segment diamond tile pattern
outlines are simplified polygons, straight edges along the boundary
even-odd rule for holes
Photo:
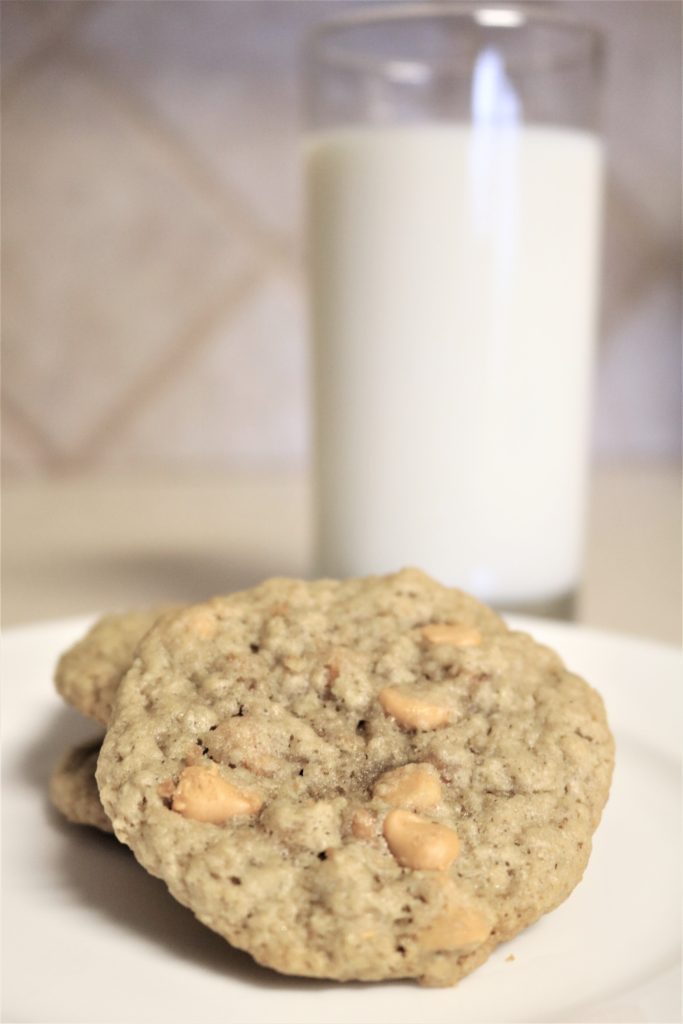
[[[303,35],[310,25],[350,4],[288,0],[221,3],[3,0],[3,254],[4,441],[7,472],[54,472],[84,465],[231,464],[285,465],[304,462],[308,448],[308,377],[301,248],[301,196],[298,147],[302,122],[299,67]],[[599,355],[595,451],[613,457],[670,455],[679,450],[680,214],[680,5],[639,0],[557,0],[555,6],[602,25],[612,50],[605,83],[608,162],[604,336]]]
[[[13,200],[6,203],[4,220],[5,380],[12,397],[44,432],[65,458],[77,457],[80,446],[105,414],[118,404],[142,373],[148,374],[187,322],[229,290],[255,256],[247,238],[235,242],[209,202],[185,180],[174,165],[96,84],[67,58],[47,62],[7,104],[4,122],[5,144],[4,187]]]
[[[44,47],[52,48],[56,42],[74,30],[79,20],[89,15],[90,4],[81,0],[30,0],[3,0],[1,9],[2,27],[1,49],[3,86],[11,82],[23,63],[39,55]]]
[[[205,335],[201,349],[181,373],[176,375],[150,405],[144,406],[131,420],[114,446],[101,454],[107,463],[133,465],[153,462],[167,465],[180,458],[196,464],[219,465],[226,460],[235,465],[272,466],[280,452],[287,452],[292,460],[303,461],[306,451],[309,400],[307,354],[301,289],[282,276],[274,273],[255,285],[242,300],[234,316],[226,318]]]
[[[292,232],[298,223],[299,195],[297,136],[301,125],[301,92],[297,64],[305,29],[315,20],[349,4],[285,2],[219,3],[200,4],[178,3],[161,18],[155,4],[104,3],[81,33],[85,48],[108,66],[113,67],[151,101],[157,111],[184,137],[228,189],[239,189],[257,218],[279,232]]]

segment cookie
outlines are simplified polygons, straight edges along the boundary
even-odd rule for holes
[[[96,622],[83,638],[61,656],[55,672],[55,685],[61,696],[82,713],[104,725],[108,723],[113,697],[122,678],[131,665],[137,644],[165,609],[159,608],[148,610],[107,615]]]
[[[89,743],[70,749],[59,761],[50,779],[49,792],[51,801],[58,811],[72,823],[92,826],[109,833],[113,832],[112,826],[102,807],[95,778],[95,771],[101,744],[101,738]]]
[[[551,651],[524,634],[510,631],[497,615],[461,591],[447,589],[415,569],[382,578],[305,582],[279,579],[163,617],[140,643],[134,664],[120,686],[96,771],[101,799],[117,835],[196,917],[263,964],[285,973],[342,980],[414,977],[426,985],[451,985],[485,960],[493,948],[566,899],[583,874],[610,783],[614,749],[601,698]]]

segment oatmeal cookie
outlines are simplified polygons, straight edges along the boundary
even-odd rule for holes
[[[55,686],[65,701],[87,716],[106,726],[109,719],[113,697],[122,678],[131,665],[138,642],[166,609],[155,609],[107,615],[95,623],[83,638],[61,656],[55,672]]]
[[[550,650],[523,633],[510,631],[495,613],[460,591],[446,588],[415,569],[392,575],[342,581],[270,580],[258,587],[163,616],[140,643],[133,666],[120,686],[96,771],[101,799],[118,837],[200,920],[263,964],[286,973],[343,980],[415,977],[425,985],[452,985],[487,958],[491,950],[564,900],[582,876],[610,785],[614,748],[600,697]]]
[[[59,761],[50,779],[49,792],[51,801],[58,811],[72,823],[92,826],[109,833],[113,832],[111,823],[104,811],[100,800],[95,778],[95,771],[101,745],[101,738],[89,743],[78,746],[67,751]]]

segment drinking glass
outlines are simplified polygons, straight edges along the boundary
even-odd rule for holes
[[[501,608],[567,615],[580,578],[587,484],[592,363],[595,346],[603,158],[597,118],[602,41],[593,29],[524,7],[423,4],[361,9],[321,25],[312,33],[307,52],[307,133],[304,141],[315,403],[316,571],[335,576],[388,572],[412,564]]]

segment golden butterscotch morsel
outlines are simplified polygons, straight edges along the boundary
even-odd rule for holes
[[[477,646],[481,643],[482,637],[478,629],[470,625],[455,623],[434,623],[421,628],[420,632],[423,638],[431,644],[438,645],[447,645],[457,647]]]
[[[391,852],[399,864],[417,870],[433,870],[444,871],[448,869],[458,856],[460,843],[456,833],[448,827],[425,819],[409,811],[398,809],[390,812],[384,820],[383,833]]]
[[[432,951],[442,950],[449,951],[479,945],[487,939],[491,931],[491,925],[481,913],[471,907],[457,906],[435,918],[431,923],[418,934],[418,940],[425,949]]]
[[[262,799],[254,793],[242,791],[220,776],[217,767],[190,766],[185,768],[181,774],[173,795],[171,804],[172,810],[187,818],[214,824],[222,824],[232,818],[241,815],[254,815],[261,809]]]
[[[175,624],[175,628],[205,640],[211,639],[217,631],[217,618],[215,612],[205,605],[195,605],[187,608],[178,615]]]
[[[414,811],[422,811],[432,809],[440,802],[442,793],[439,777],[433,765],[426,763],[414,763],[402,766],[382,774],[373,786],[373,796],[396,807]]]
[[[405,729],[428,730],[437,729],[447,725],[451,717],[451,712],[449,708],[417,696],[412,692],[392,687],[386,687],[379,692],[378,697],[379,702],[385,712],[393,717],[400,726]]]

